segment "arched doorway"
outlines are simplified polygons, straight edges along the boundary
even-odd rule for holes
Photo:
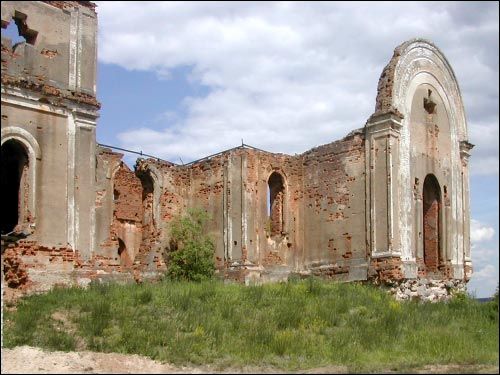
[[[428,272],[437,272],[440,261],[440,245],[441,233],[440,222],[441,200],[440,186],[435,176],[431,174],[428,174],[425,179],[423,189],[423,222],[424,244],[424,263]]]
[[[273,172],[270,176],[268,180],[268,200],[267,200],[269,220],[270,222],[270,234],[273,236],[277,235],[281,235],[284,230],[284,195],[285,197],[284,181],[283,177],[278,172]]]
[[[27,185],[29,162],[28,154],[24,146],[18,140],[10,139],[1,145],[1,185],[3,197],[2,201],[1,230],[2,234],[12,232],[17,225],[24,221],[24,213],[27,209],[28,201],[28,189]]]

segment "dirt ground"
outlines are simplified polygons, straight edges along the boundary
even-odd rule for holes
[[[180,367],[155,361],[138,355],[127,355],[112,353],[98,353],[85,351],[81,352],[46,352],[41,349],[27,346],[23,346],[10,349],[1,349],[1,374],[35,374],[58,373],[75,374],[79,373],[88,374],[113,373],[146,373],[150,374],[171,373],[188,373],[192,374],[211,373],[287,373],[284,371],[267,367],[255,367],[231,368],[221,371],[209,366],[189,367]],[[442,366],[428,366],[412,371],[416,373],[490,373],[498,374],[499,366],[462,366],[444,365]],[[301,371],[299,373],[323,373],[348,373],[348,368],[341,366],[330,366]],[[387,370],[383,373],[389,373],[394,371]]]

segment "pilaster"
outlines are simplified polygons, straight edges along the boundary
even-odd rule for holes
[[[470,252],[470,205],[469,182],[469,167],[468,165],[470,156],[470,152],[474,146],[474,145],[465,140],[459,142],[459,146],[462,169],[461,177],[462,183],[462,197],[464,213],[463,218],[463,247],[464,251],[463,258],[463,276],[466,280],[470,279],[472,272],[472,262]]]
[[[399,238],[399,223],[398,216],[399,209],[398,202],[399,190],[398,185],[399,163],[399,149],[401,122],[401,116],[392,112],[371,116],[365,127],[366,137],[366,186],[367,240],[370,257],[401,257]]]

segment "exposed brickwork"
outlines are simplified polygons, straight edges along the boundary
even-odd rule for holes
[[[25,288],[29,286],[28,282],[29,280],[26,268],[23,263],[16,249],[11,247],[6,250],[2,255],[3,261],[3,265],[4,279],[7,285],[12,288]]]
[[[39,53],[43,56],[47,58],[52,59],[58,55],[58,54],[57,50],[55,50],[41,49],[43,50]]]
[[[283,264],[283,261],[279,255],[275,253],[269,252],[264,258],[262,262],[264,266],[269,265],[276,265]]]
[[[423,200],[424,220],[423,218],[424,252],[424,261],[428,272],[436,272],[439,265],[439,243],[440,239],[439,222],[439,213],[440,209],[439,192],[431,180],[426,179],[424,186]]]
[[[346,264],[342,264],[341,262],[332,265],[328,265],[315,268],[311,268],[311,274],[315,276],[322,277],[329,279],[335,279],[333,280],[342,279],[338,276],[346,276],[349,272],[350,267]]]
[[[50,247],[40,245],[35,241],[20,240],[15,244],[9,244],[2,257],[5,283],[11,288],[16,289],[20,292],[38,290],[45,290],[55,285],[77,285],[79,280],[84,279],[93,280],[104,279],[127,280],[141,282],[145,278],[140,271],[117,263],[114,257],[108,257],[94,254],[88,261],[82,259],[79,252],[67,247],[56,246]],[[41,283],[40,276],[46,274]]]
[[[392,58],[384,68],[378,82],[376,102],[375,111],[373,116],[377,116],[383,113],[392,113],[402,117],[398,110],[392,106],[394,92],[393,93],[396,68],[402,55],[407,47],[413,42],[411,41],[406,41],[395,48]]]
[[[60,106],[64,106],[64,100],[68,100],[87,105],[99,109],[101,105],[94,96],[81,92],[77,92],[60,89],[45,82],[45,77],[39,76],[14,77],[2,72],[1,83],[6,86],[13,86],[38,92],[44,95],[46,101],[53,105]],[[8,62],[2,58],[2,66],[6,66]]]
[[[400,257],[385,257],[383,258],[379,258],[371,259],[370,265],[369,278],[376,283],[390,283],[396,280],[400,280],[404,279],[402,271],[402,263]]]
[[[114,179],[114,189],[113,193],[114,199],[114,214],[117,220],[121,220],[135,222],[141,222],[143,214],[142,195],[142,187],[140,179],[130,170],[126,164],[122,163],[122,164],[115,174]]]
[[[364,175],[365,149],[364,134],[360,131],[354,131],[341,140],[315,148],[303,154],[304,172],[303,204],[309,219],[314,221],[317,234],[306,238],[309,247],[314,247],[318,249],[310,256],[311,260],[324,258],[323,252],[326,248],[332,262],[343,264],[344,260],[366,258],[366,250],[364,241],[357,240],[353,241],[353,238],[361,239],[364,232],[364,220],[361,220],[364,211],[360,205],[359,195],[364,193],[365,185]],[[344,266],[348,267],[348,263]]]
[[[464,281],[467,282],[470,280],[470,276],[471,276],[473,271],[473,267],[467,264],[464,267]]]

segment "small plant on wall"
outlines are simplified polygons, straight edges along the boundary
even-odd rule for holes
[[[173,220],[170,231],[170,245],[168,249],[167,258],[168,269],[167,276],[172,280],[202,281],[213,277],[215,270],[214,258],[215,246],[211,238],[207,235],[205,230],[206,224],[210,218],[208,214],[200,209],[189,209],[186,215],[180,216]]]

